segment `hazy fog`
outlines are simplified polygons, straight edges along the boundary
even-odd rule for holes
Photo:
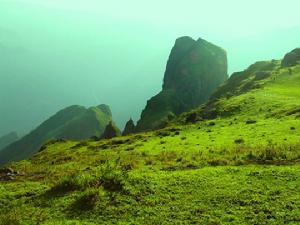
[[[253,62],[265,59],[282,58],[285,53],[300,45],[300,23],[299,16],[300,0],[279,1],[275,0],[253,0],[249,1],[231,0],[224,1],[216,0],[188,0],[184,1],[158,0],[145,1],[141,0],[111,1],[93,0],[0,0],[0,135],[16,130],[22,134],[32,129],[55,112],[67,106],[74,104],[89,106],[105,103],[111,106],[115,120],[121,128],[129,117],[137,120],[148,99],[160,90],[167,57],[176,37],[187,35],[197,38],[201,37],[218,45],[227,50],[229,61],[229,73],[244,69]]]

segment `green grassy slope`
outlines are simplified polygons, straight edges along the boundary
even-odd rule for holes
[[[80,224],[251,224],[300,224],[300,218],[300,97],[300,65],[292,67],[291,76],[288,68],[281,68],[279,61],[258,63],[239,75],[245,78],[235,81],[230,80],[219,89],[209,103],[181,116],[168,127],[157,131],[116,138],[111,140],[53,143],[48,145],[30,160],[12,164],[11,168],[19,172],[14,181],[0,182],[0,211],[2,224],[12,221],[16,224]],[[271,68],[265,66],[273,63]]]
[[[65,108],[57,113],[44,122],[34,130],[24,137],[3,149],[0,154],[0,165],[8,162],[8,161],[25,159],[37,152],[43,143],[53,139],[61,139],[82,140],[87,139],[93,136],[100,136],[103,132],[106,126],[112,118],[111,112],[106,110],[108,106],[102,105],[86,109],[85,107],[75,105]]]

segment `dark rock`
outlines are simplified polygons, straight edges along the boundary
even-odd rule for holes
[[[262,80],[267,78],[270,77],[271,73],[272,72],[266,71],[258,71],[257,73],[256,71],[255,78],[253,79],[258,80]]]
[[[11,168],[7,167],[3,168],[0,169],[0,174],[13,174],[14,172],[15,171]]]
[[[284,60],[283,58],[281,65],[284,67],[296,66],[294,65],[296,65],[299,60],[300,62],[300,48],[297,48],[292,51],[288,53],[284,56]]]
[[[107,125],[103,134],[101,135],[100,139],[109,139],[119,136],[121,136],[121,132],[120,131],[116,126],[116,124],[115,126],[111,120],[108,125]]]
[[[146,107],[143,111],[140,119],[137,124],[137,131],[141,131],[157,129],[166,125],[173,117],[190,110],[207,101],[216,88],[227,79],[227,58],[226,53],[223,49],[208,42],[200,38],[196,41],[189,37],[182,37],[177,39],[175,45],[172,50],[167,63],[162,91],[160,93],[149,100]]]
[[[254,124],[258,122],[255,120],[250,120],[252,119],[248,120],[247,119],[246,124]]]
[[[15,180],[16,175],[20,174],[19,173],[15,171],[11,168],[7,167],[3,168],[1,168],[0,171],[0,181],[10,181]]]
[[[184,122],[189,123],[194,123],[200,120],[199,119],[199,118],[197,113],[195,112],[191,112],[193,113],[188,114],[186,118],[186,121]]]
[[[126,123],[123,133],[121,134],[125,136],[131,134],[135,132],[135,125],[133,120],[131,119]]]

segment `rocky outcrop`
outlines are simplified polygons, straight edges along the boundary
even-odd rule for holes
[[[135,125],[133,120],[131,118],[126,124],[124,129],[122,133],[123,137],[124,136],[131,134],[135,132]]]
[[[108,105],[103,105],[87,108],[76,105],[63,109],[47,120],[30,133],[12,144],[3,149],[0,153],[0,165],[12,161],[21,160],[29,157],[33,154],[37,152],[44,143],[50,140],[56,139],[60,139],[81,140],[90,138],[91,136],[95,136],[99,137],[104,131],[106,126],[112,119],[112,115]]]
[[[18,136],[16,132],[12,132],[8,134],[1,137],[0,138],[0,151],[4,148],[11,144],[12,143],[18,140],[19,137]]]
[[[11,181],[15,180],[17,175],[19,175],[19,173],[15,171],[11,168],[7,167],[9,168],[1,168],[0,171],[0,182],[3,181],[1,182],[5,181],[3,182]]]
[[[182,37],[177,39],[168,60],[164,77],[164,81],[162,90],[160,93],[149,100],[146,107],[143,111],[140,120],[138,121],[136,131],[142,131],[151,130],[163,127],[169,120],[183,112],[188,111],[197,106],[207,101],[216,88],[227,79],[227,58],[226,53],[223,49],[200,38],[196,41],[189,37]]]
[[[100,139],[110,139],[116,137],[121,136],[121,132],[117,127],[111,120],[106,127],[104,132],[101,136]]]
[[[284,56],[284,60],[283,58],[281,65],[284,67],[296,66],[294,65],[296,65],[299,60],[300,62],[300,48],[297,48],[292,51],[288,53]]]

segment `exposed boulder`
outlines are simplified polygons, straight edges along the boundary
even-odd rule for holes
[[[124,129],[122,133],[122,135],[126,136],[127,135],[131,134],[135,132],[135,126],[134,122],[130,117],[130,119],[126,124]]]
[[[104,132],[101,136],[100,139],[110,139],[116,137],[121,136],[121,132],[117,127],[111,120],[106,127]]]
[[[296,66],[294,65],[296,65],[299,60],[300,62],[300,48],[298,48],[294,49],[294,50],[290,52],[285,55],[281,65],[284,67]]]
[[[160,128],[164,126],[173,118],[183,112],[188,111],[207,101],[216,88],[227,79],[227,58],[226,53],[223,49],[200,38],[197,41],[189,37],[182,37],[177,39],[168,60],[164,77],[164,81],[162,90],[160,93],[149,100],[146,107],[143,111],[140,119],[137,124],[136,131],[142,131],[151,130]]]
[[[18,172],[17,172],[10,168],[6,167],[5,168],[1,168],[0,171],[0,181],[11,181],[15,180],[16,176],[17,174],[18,176]]]

